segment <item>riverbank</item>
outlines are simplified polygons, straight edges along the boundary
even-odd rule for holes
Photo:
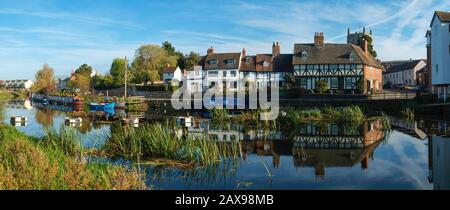
[[[76,133],[72,130],[62,130],[60,135],[53,132],[48,133],[45,137],[39,138],[29,137],[10,126],[0,125],[0,190],[96,190],[106,190],[104,189],[119,190],[146,189],[142,175],[131,169],[106,163],[87,160],[82,149],[77,141]]]
[[[0,100],[9,100],[13,98],[13,93],[12,95],[9,91],[1,89],[0,90]]]

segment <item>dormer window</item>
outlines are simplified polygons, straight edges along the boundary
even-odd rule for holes
[[[350,60],[354,60],[355,58],[355,56],[352,52],[351,54],[350,52],[349,57]]]
[[[264,61],[263,63],[263,67],[269,67],[269,65],[270,65],[268,61]]]
[[[306,51],[302,51],[301,53],[301,57],[302,59],[306,59],[308,57],[308,53]]]
[[[226,61],[227,65],[231,66],[236,64],[236,63],[235,59],[230,59]]]
[[[210,59],[209,64],[212,65],[216,66],[218,63],[219,62],[215,59],[212,60],[211,61]]]
[[[246,60],[246,62],[247,64],[251,64],[252,60],[251,57],[247,57]]]

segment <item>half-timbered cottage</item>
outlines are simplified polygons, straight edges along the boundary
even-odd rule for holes
[[[319,81],[321,80],[327,83],[331,92],[336,93],[363,93],[365,94],[382,90],[382,66],[368,51],[368,45],[367,41],[363,41],[360,46],[349,43],[343,44],[337,44],[325,43],[323,33],[316,33],[314,39],[314,43],[310,44],[295,44],[294,48],[293,63],[294,74],[298,81],[299,86],[314,92]]]

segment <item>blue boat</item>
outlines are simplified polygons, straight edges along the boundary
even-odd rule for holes
[[[115,105],[115,103],[113,102],[111,103],[90,103],[89,105],[89,109],[92,111],[102,111],[114,109]]]

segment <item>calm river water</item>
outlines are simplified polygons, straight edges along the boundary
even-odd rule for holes
[[[427,120],[407,121],[391,118],[392,131],[387,133],[379,129],[380,123],[376,121],[367,123],[361,128],[353,128],[335,124],[316,125],[312,124],[298,125],[296,131],[276,131],[266,132],[256,129],[244,129],[238,126],[232,126],[228,129],[215,129],[209,126],[208,121],[200,121],[188,130],[192,133],[206,132],[220,142],[225,144],[231,140],[239,138],[242,156],[239,160],[228,159],[218,166],[186,170],[167,167],[149,167],[140,169],[146,171],[148,185],[157,189],[350,189],[450,189],[450,140],[449,135],[450,123],[440,120]],[[54,128],[58,130],[64,123],[69,111],[56,107],[59,111],[44,109],[27,101],[17,101],[2,104],[1,116],[4,123],[10,124],[10,116],[28,116],[28,124],[13,124],[20,130],[29,135],[38,136],[43,135],[45,128]],[[84,147],[99,147],[108,139],[110,124],[97,123],[100,118],[92,116],[83,118],[83,125],[79,128]],[[108,117],[119,114],[125,113],[110,113]]]

